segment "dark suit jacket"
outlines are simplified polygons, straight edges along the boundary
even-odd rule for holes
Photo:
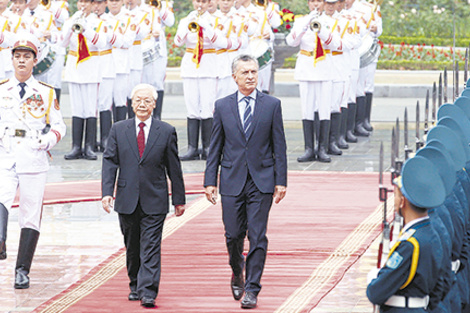
[[[263,193],[273,193],[275,185],[287,186],[287,172],[286,145],[283,125],[281,105],[280,100],[271,96],[262,93],[258,91],[253,116],[250,134],[246,140],[241,121],[238,108],[237,93],[230,95],[215,102],[214,120],[211,137],[210,151],[207,159],[204,186],[217,186],[217,177],[219,165],[221,165],[220,180],[220,195],[236,196],[240,194],[245,184],[248,172],[259,190]]]
[[[171,179],[172,199],[173,205],[185,204],[185,190],[180,161],[178,157],[177,138],[175,128],[166,123],[153,118],[142,159],[139,155],[137,140],[135,118],[114,123],[111,129],[107,145],[103,154],[102,177],[102,196],[113,196],[118,168],[119,174],[117,182],[116,199],[114,208],[117,213],[130,214],[134,212],[139,200],[142,210],[147,214],[167,214],[169,209],[167,175]]]

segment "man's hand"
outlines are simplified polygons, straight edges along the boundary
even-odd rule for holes
[[[378,33],[377,32],[378,29],[376,24],[372,24],[370,27],[370,31],[374,33]]]
[[[113,208],[114,204],[113,197],[111,196],[106,196],[102,198],[102,205],[104,210],[108,213],[110,213],[112,208]]]
[[[277,204],[285,197],[286,193],[286,188],[285,186],[277,185],[276,184],[275,189],[273,196],[275,204]]]
[[[178,216],[182,216],[184,214],[185,210],[185,205],[176,205],[175,208],[175,215]]]
[[[205,187],[205,194],[208,201],[215,205],[217,201],[217,187],[213,186],[209,186]]]
[[[152,35],[154,38],[158,38],[160,36],[160,32],[157,30],[153,30]]]

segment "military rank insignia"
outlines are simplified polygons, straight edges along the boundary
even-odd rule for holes
[[[222,24],[218,24],[217,27],[220,31],[223,31],[224,27]]]
[[[133,23],[130,27],[131,31],[135,31],[136,29],[136,25],[134,24]]]

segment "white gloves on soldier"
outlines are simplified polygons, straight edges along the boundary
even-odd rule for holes
[[[47,151],[51,149],[57,142],[57,137],[52,131],[44,135],[40,135],[37,139],[32,139],[32,148],[36,150],[42,150]]]

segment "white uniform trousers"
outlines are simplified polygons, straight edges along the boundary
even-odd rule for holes
[[[227,96],[234,93],[238,90],[237,86],[232,76],[229,76],[217,79],[217,94],[216,99],[219,99]]]
[[[157,91],[164,90],[164,83],[166,75],[167,57],[161,57],[146,65],[144,65],[142,73],[142,83],[146,83],[151,85],[156,88]]]
[[[320,120],[330,120],[330,102],[332,98],[332,81],[299,81],[299,88],[301,101],[302,113],[302,119],[310,120],[314,120],[314,113],[318,111]]]
[[[116,107],[123,107],[127,106],[127,100],[129,84],[129,74],[124,74],[118,73],[117,72],[115,80],[114,78],[113,93],[113,98],[115,106]]]
[[[365,68],[366,70],[365,81],[365,85],[364,89],[365,93],[373,93],[374,91],[374,82],[375,74],[377,67],[377,62],[374,62],[370,64]]]
[[[331,113],[339,113],[340,111],[342,101],[343,101],[345,89],[345,85],[346,85],[344,81],[338,81],[332,83],[332,88],[331,109]]]
[[[359,77],[359,70],[357,70],[353,69],[351,73],[350,79],[349,92],[348,103],[356,103],[356,96],[357,92],[356,91],[358,83]]]
[[[207,119],[213,117],[214,103],[216,99],[217,85],[217,78],[183,78],[183,85],[184,97],[187,110],[187,117],[191,119]]]
[[[86,119],[87,118],[97,117],[97,108],[99,83],[85,83],[83,84],[69,83],[70,100],[71,104],[72,112],[72,116]]]
[[[350,92],[350,87],[351,83],[350,78],[348,80],[344,82],[344,87],[343,94],[340,105],[341,108],[348,108],[348,100]]]
[[[270,90],[271,72],[272,67],[272,63],[271,63],[265,67],[258,72],[258,89],[262,91],[268,91]]]
[[[112,109],[113,96],[114,78],[104,78],[103,76],[101,83],[99,84],[98,103],[98,110],[99,112],[108,111]]]
[[[11,169],[0,169],[0,202],[9,210],[11,209],[18,187],[20,192],[19,207],[19,224],[20,228],[30,228],[39,231],[41,223],[42,209],[44,193],[47,175],[47,172],[29,173],[16,173],[16,168],[15,166]]]
[[[365,90],[364,92],[365,86],[365,82],[367,74],[367,67],[363,68],[360,68],[359,71],[359,76],[356,91],[356,97],[360,97],[365,96]]]
[[[128,85],[128,96],[127,96],[130,100],[132,90],[135,86],[141,83],[142,83],[142,70],[137,70],[131,69],[130,71]]]

